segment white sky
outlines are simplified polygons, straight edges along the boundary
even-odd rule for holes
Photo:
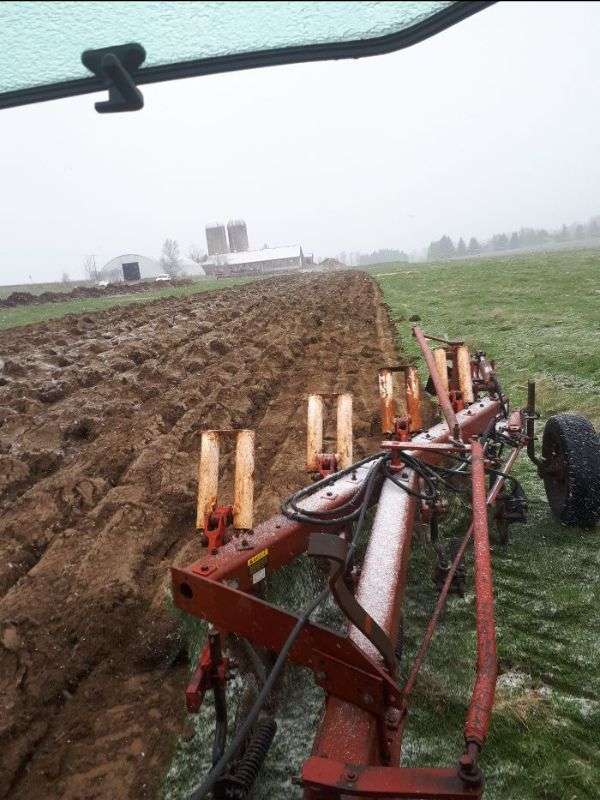
[[[177,238],[183,255],[193,242],[205,249],[204,224],[239,216],[247,221],[251,247],[297,243],[320,256],[385,247],[418,250],[443,234],[484,237],[524,225],[552,227],[600,214],[600,47],[600,2],[501,2],[430,40],[395,54],[367,59],[276,67],[141,87],[147,104],[141,112],[100,116],[92,108],[99,94],[0,111],[0,284],[60,279],[63,270],[78,278],[85,253],[96,253],[98,265],[129,251],[157,257],[165,237]]]

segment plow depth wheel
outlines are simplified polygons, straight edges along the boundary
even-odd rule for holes
[[[600,444],[598,436],[590,422],[582,416],[574,414],[559,414],[549,418],[544,429],[542,445],[543,466],[541,471],[547,498],[554,516],[562,523],[570,526],[591,527],[597,522],[600,516]]]

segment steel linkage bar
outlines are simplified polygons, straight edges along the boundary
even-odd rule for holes
[[[442,413],[448,425],[450,431],[454,437],[458,425],[455,413],[449,398],[448,392],[439,373],[435,358],[427,342],[427,338],[419,326],[413,326],[413,332],[427,365],[437,396]]]

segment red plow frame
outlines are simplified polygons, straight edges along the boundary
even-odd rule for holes
[[[326,704],[311,756],[305,761],[299,778],[307,800],[359,797],[378,798],[433,798],[451,800],[481,797],[484,781],[477,762],[489,725],[497,673],[493,594],[487,508],[496,502],[516,457],[532,436],[533,407],[507,415],[506,403],[490,365],[483,354],[467,358],[468,376],[465,372],[464,344],[444,341],[444,356],[430,350],[426,336],[417,328],[413,329],[429,370],[444,422],[418,432],[411,417],[399,417],[389,394],[382,393],[382,419],[390,437],[382,443],[390,468],[403,486],[388,473],[375,475],[376,461],[367,459],[302,491],[303,509],[316,514],[351,508],[362,487],[370,484],[370,502],[376,509],[361,573],[354,592],[345,581],[331,577],[331,591],[350,624],[345,635],[309,621],[299,625],[299,617],[262,600],[255,591],[262,578],[306,552],[329,559],[334,576],[334,563],[342,564],[347,550],[347,524],[329,526],[325,535],[320,524],[280,514],[214,549],[186,568],[172,568],[173,601],[182,610],[212,624],[213,635],[235,633],[260,648],[280,653],[296,627],[296,636],[288,653],[289,660],[312,670],[316,683],[326,691]],[[473,544],[477,643],[475,680],[464,726],[465,749],[448,768],[399,768],[410,697],[460,562],[472,538]],[[457,453],[470,468],[472,521],[446,574],[437,604],[406,682],[400,686],[392,654],[397,643],[415,521],[434,513],[419,497],[422,478],[408,457],[435,468]],[[206,688],[223,691],[227,665],[214,648],[205,650],[188,690],[188,708],[196,710]],[[512,452],[486,490],[485,438],[500,425]],[[414,397],[407,396],[406,406],[415,408]],[[415,381],[407,374],[407,393]],[[447,376],[440,365],[448,364]]]

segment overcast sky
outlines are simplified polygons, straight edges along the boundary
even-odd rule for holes
[[[124,252],[158,256],[164,237],[176,238],[184,255],[192,243],[205,247],[204,224],[239,216],[247,221],[251,247],[297,243],[319,256],[385,247],[418,250],[443,234],[484,237],[523,226],[553,227],[600,213],[600,2],[501,2],[430,40],[394,54],[358,60],[276,67],[144,86],[145,109],[131,114],[99,115],[92,108],[99,94],[0,111],[1,160],[0,283],[57,280],[63,271],[79,278],[84,255],[95,252],[99,265]]]

